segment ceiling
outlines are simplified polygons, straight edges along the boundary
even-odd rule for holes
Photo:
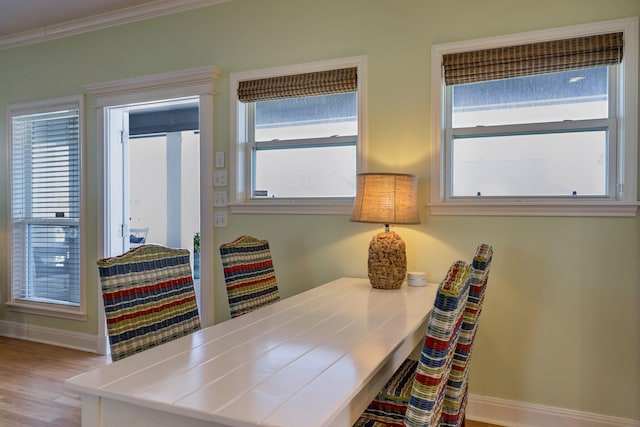
[[[0,0],[0,49],[38,42],[108,27],[120,24],[178,12],[224,2],[230,0]]]

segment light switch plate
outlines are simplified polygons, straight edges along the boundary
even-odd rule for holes
[[[227,185],[227,171],[226,169],[223,169],[219,170],[215,170],[214,173],[214,187],[222,187]]]
[[[227,191],[225,190],[218,190],[213,192],[213,201],[214,207],[226,207],[227,205]]]
[[[216,152],[215,157],[215,167],[218,168],[224,168],[225,164],[225,153],[223,152]]]
[[[227,212],[225,211],[215,211],[214,214],[214,227],[218,228],[222,228],[227,227]]]

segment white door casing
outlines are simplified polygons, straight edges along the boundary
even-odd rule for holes
[[[200,145],[200,217],[201,241],[201,268],[200,319],[204,327],[212,325],[214,320],[214,283],[213,266],[215,262],[215,251],[213,245],[213,166],[214,152],[213,129],[213,104],[214,84],[219,72],[216,67],[209,66],[151,76],[87,85],[84,90],[96,98],[97,120],[97,142],[103,146],[98,152],[98,196],[98,223],[97,250],[98,258],[104,257],[114,249],[105,246],[109,240],[108,234],[113,232],[106,222],[112,207],[108,205],[108,180],[109,166],[106,162],[108,155],[108,133],[116,130],[105,129],[106,124],[105,109],[114,106],[161,100],[195,96],[199,97]],[[98,324],[97,353],[106,354],[108,350],[108,339],[101,299],[98,297]]]

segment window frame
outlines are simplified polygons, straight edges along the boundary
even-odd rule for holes
[[[9,242],[13,239],[12,215],[13,203],[12,189],[13,185],[13,162],[12,158],[13,138],[13,117],[23,115],[53,112],[66,109],[78,109],[78,159],[79,207],[80,211],[78,225],[80,235],[78,244],[80,256],[78,270],[78,276],[80,297],[78,306],[64,304],[18,299],[14,298],[14,287],[13,273],[11,268],[8,272],[9,279],[7,283],[8,293],[7,308],[12,311],[78,320],[85,320],[87,316],[86,301],[86,273],[84,268],[85,258],[85,246],[84,211],[85,179],[84,175],[85,125],[84,99],[83,95],[75,95],[66,97],[30,102],[10,104],[7,109],[8,148],[9,156],[8,162],[9,168],[7,215]],[[9,259],[13,259],[13,246],[9,243]]]
[[[229,185],[230,189],[229,206],[232,213],[340,214],[350,214],[354,197],[338,198],[323,198],[251,199],[251,161],[252,153],[248,141],[249,135],[245,125],[247,119],[246,114],[249,109],[238,100],[238,84],[242,81],[352,67],[357,68],[357,85],[358,133],[356,140],[356,174],[363,167],[365,159],[366,99],[366,56],[358,56],[338,59],[240,72],[230,73],[230,120]],[[283,146],[289,142],[283,142]]]
[[[432,151],[430,174],[431,180],[429,208],[432,215],[498,215],[515,216],[522,215],[545,216],[635,216],[637,211],[637,128],[635,124],[638,110],[638,17],[616,20],[466,41],[432,45],[431,55]],[[455,198],[449,197],[452,172],[449,165],[451,145],[447,140],[445,133],[450,114],[444,108],[451,89],[445,86],[441,67],[443,55],[452,53],[539,42],[608,33],[622,31],[625,39],[623,61],[619,66],[619,78],[611,79],[618,88],[611,94],[625,94],[619,98],[612,98],[611,102],[617,103],[618,111],[617,123],[610,129],[610,137],[617,137],[617,144],[610,144],[611,163],[616,170],[609,170],[609,177],[616,180],[610,184],[611,197],[576,198],[566,197],[503,197]],[[538,125],[516,125],[522,128],[534,128]]]

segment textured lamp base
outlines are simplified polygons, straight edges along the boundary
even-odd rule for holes
[[[368,266],[368,276],[372,287],[380,289],[397,289],[401,287],[406,275],[406,255],[405,244],[401,237],[393,231],[382,232],[373,237],[370,243],[369,249]]]

